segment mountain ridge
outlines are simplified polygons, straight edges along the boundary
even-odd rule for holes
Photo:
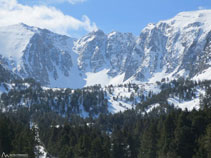
[[[80,88],[96,84],[106,85],[124,83],[140,83],[161,81],[164,77],[171,80],[180,77],[198,79],[207,79],[203,77],[208,76],[211,60],[211,23],[208,18],[211,17],[211,10],[199,10],[190,12],[181,12],[174,17],[168,20],[163,20],[155,24],[149,24],[143,29],[138,37],[130,33],[113,32],[106,34],[101,30],[97,30],[86,35],[79,39],[75,39],[67,36],[57,34],[47,30],[37,28],[23,24],[19,24],[6,27],[0,27],[0,46],[2,46],[0,50],[0,61],[2,66],[17,75],[23,78],[33,78],[44,86],[66,88]]]

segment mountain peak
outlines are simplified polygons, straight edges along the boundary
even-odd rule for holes
[[[30,26],[22,22],[15,25],[20,25],[20,26],[28,28],[33,26]]]
[[[175,17],[179,17],[177,16],[184,17],[200,17],[204,16],[209,17],[211,16],[211,10],[197,10],[195,11],[190,11],[182,12],[178,13]]]
[[[96,29],[98,30],[95,30],[89,34],[95,35],[102,36],[106,35],[105,34],[101,29]]]
[[[142,31],[140,36],[136,37],[129,33],[123,33],[116,31],[106,34],[102,30],[98,29],[75,41],[70,38],[59,35],[45,29],[41,29],[27,25],[22,23],[6,27],[0,27],[0,54],[10,62],[11,70],[18,73],[23,71],[23,75],[32,77],[45,84],[55,87],[71,87],[79,83],[81,88],[85,85],[90,85],[94,83],[109,84],[138,81],[143,82],[147,81],[152,82],[160,80],[165,77],[174,78],[179,76],[186,77],[193,77],[210,67],[211,59],[210,51],[211,45],[211,38],[208,33],[211,29],[211,10],[197,10],[199,11],[185,12],[180,13],[171,19],[159,22],[155,24],[148,24]],[[60,85],[65,80],[68,85]],[[199,65],[193,68],[192,64]],[[106,80],[101,79],[102,75]]]
[[[5,28],[8,28],[20,30],[25,30],[26,32],[26,30],[34,32],[36,32],[40,29],[39,28],[32,26],[30,26],[24,23],[17,23],[19,24],[10,25]]]
[[[19,63],[23,55],[23,51],[26,47],[29,41],[34,34],[37,30],[36,28],[28,26],[22,23],[17,24],[8,26],[4,26],[0,27],[0,51],[3,56],[11,59],[15,61],[17,62],[15,63]]]
[[[174,26],[172,27],[182,28],[186,28],[188,25],[188,27],[192,25],[194,27],[200,27],[207,31],[211,30],[211,20],[210,22],[211,16],[211,10],[196,10],[198,11],[193,11],[181,12],[179,13],[174,17],[168,20],[161,21],[161,23],[164,22],[169,23],[167,24]]]

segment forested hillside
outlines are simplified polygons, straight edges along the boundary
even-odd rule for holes
[[[129,84],[114,86],[110,86],[103,88],[98,85],[75,90],[71,89],[53,89],[42,87],[33,80],[29,79],[23,80],[16,80],[8,84],[4,84],[6,90],[1,96],[0,133],[0,152],[11,153],[28,153],[32,158],[40,154],[37,147],[41,144],[45,149],[49,157],[70,158],[76,158],[80,157],[89,158],[115,158],[119,157],[132,158],[210,158],[211,153],[210,149],[211,143],[211,92],[210,81],[197,82],[183,79],[176,80],[169,82],[164,80],[156,83],[155,89],[143,89],[142,85]],[[111,102],[109,102],[112,95],[112,101],[128,104],[134,104],[131,109],[125,109],[124,112],[113,113],[109,110]],[[174,99],[178,99],[177,106],[170,102]],[[193,109],[184,108],[184,104],[190,103],[188,107],[192,106]],[[39,132],[39,138],[41,142],[37,141],[35,132]],[[191,100],[198,100],[193,107]],[[35,124],[38,128],[35,131]]]
[[[27,110],[22,108],[18,110],[18,111],[10,113],[11,112],[5,113],[0,113],[0,154],[4,153],[9,154],[29,154],[27,155],[31,158],[35,158],[35,147],[37,143],[35,139],[35,133],[34,128],[30,127],[30,123],[29,119],[30,115],[29,115]]]
[[[211,126],[211,111],[210,106],[202,110],[184,111],[177,109],[172,109],[169,113],[158,114],[157,116],[150,114],[143,115],[134,110],[129,110],[123,113],[119,113],[112,115],[108,115],[102,114],[96,119],[89,118],[83,119],[77,116],[72,116],[71,121],[59,116],[54,113],[42,113],[32,114],[31,120],[38,123],[39,129],[40,137],[49,155],[65,158],[77,157],[98,158],[104,157],[107,158],[126,157],[137,158],[169,158],[167,157],[176,158],[180,157],[183,158],[187,157],[198,158],[210,158]],[[34,139],[33,128],[29,128],[30,120],[28,116],[23,114],[28,112],[26,111],[19,109],[16,116],[9,113],[1,114],[0,120],[1,124],[0,128],[1,136],[0,142],[1,150],[7,153],[26,153],[30,154],[30,157],[34,157],[33,150],[36,146],[36,143]],[[23,120],[29,120],[24,122]]]
[[[9,83],[2,82],[1,86],[4,90],[0,98],[0,108],[3,112],[16,110],[21,107],[27,107],[33,112],[41,111],[42,112],[54,112],[64,117],[70,117],[73,113],[82,117],[96,117],[100,114],[104,114],[120,112],[130,109],[135,109],[143,113],[147,113],[152,110],[159,109],[165,111],[174,107],[183,109],[188,108],[188,110],[197,109],[205,105],[200,105],[206,90],[210,89],[210,81],[193,81],[181,78],[177,80],[169,81],[164,80],[155,84],[144,85],[146,86],[136,84],[112,85],[104,87],[98,85],[82,88],[84,89],[54,88],[49,88],[43,87],[38,83],[32,79],[14,80]]]
[[[67,123],[55,126],[44,126],[40,129],[42,134],[41,138],[45,142],[47,150],[52,154],[59,157],[86,157],[91,158],[95,157],[98,158],[102,157],[109,158],[115,158],[119,157],[128,158],[128,157],[135,158],[169,158],[167,157],[176,158],[180,157],[183,158],[210,158],[211,123],[211,112],[210,108],[205,110],[195,111],[190,112],[178,110],[173,110],[167,114],[163,114],[158,117],[150,116],[142,116],[133,111],[128,111],[126,112],[108,116],[102,115],[96,120],[84,120],[79,123]]]

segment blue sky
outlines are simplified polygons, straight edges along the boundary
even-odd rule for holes
[[[69,34],[73,34],[73,36],[80,36],[86,33],[95,28],[95,25],[100,29],[107,33],[114,31],[127,32],[131,32],[135,34],[135,35],[139,35],[140,31],[149,23],[155,23],[161,20],[169,19],[174,16],[178,13],[182,11],[189,11],[201,9],[211,9],[211,0],[18,0],[17,3],[26,6],[31,6],[31,7],[36,5],[40,6],[53,7],[57,10],[62,12],[65,16],[67,15],[84,22],[83,17],[84,15],[90,23],[87,25],[90,25],[90,29],[86,30],[83,28],[87,26],[80,27],[74,30],[70,29],[68,31]],[[74,33],[80,30],[80,34]]]
[[[75,17],[80,18],[83,14],[87,15],[90,19],[96,23],[98,27],[106,32],[110,32],[113,30],[117,30],[121,32],[132,32],[137,35],[140,33],[141,29],[149,23],[154,23],[162,20],[171,18],[181,11],[187,11],[196,10],[202,7],[207,9],[211,8],[211,0],[87,0],[86,2],[74,5],[62,4],[56,6],[67,14],[70,14]]]

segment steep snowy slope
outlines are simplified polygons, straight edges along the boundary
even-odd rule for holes
[[[23,56],[24,52],[23,52],[25,49],[30,40],[31,39],[35,32],[37,32],[37,29],[27,26],[23,24],[16,24],[18,25],[14,25],[6,27],[0,27],[0,51],[2,56],[14,61],[16,64],[20,64],[22,56]]]
[[[126,70],[130,64],[130,60],[132,51],[135,45],[136,37],[129,33],[112,32],[107,35],[101,30],[96,30],[98,31],[92,32],[78,40],[75,44],[74,49],[79,55],[78,62],[78,66],[83,73],[85,74],[86,86],[97,84],[106,85],[124,83],[125,74]]]
[[[135,80],[148,81],[155,81],[152,77],[160,79],[165,77],[180,77],[178,76],[187,77],[193,77],[199,74],[210,66],[210,57],[211,51],[210,47],[211,43],[211,20],[211,10],[200,10],[193,12],[184,12],[180,13],[170,20],[162,21],[156,24],[149,24],[141,33],[136,46],[134,49],[134,61],[137,61],[137,56],[139,56],[138,61],[140,61],[140,64],[138,68],[134,67],[136,71],[135,75],[133,75]]]
[[[74,88],[83,87],[85,83],[83,79],[80,75],[77,65],[77,60],[78,56],[72,49],[75,39],[65,36],[56,34],[47,30],[28,26],[24,24],[18,24],[14,25],[0,28],[0,61],[4,66],[12,71],[16,74],[24,78],[33,78],[38,81],[42,84],[54,87],[72,87]]]
[[[95,83],[108,84],[117,83],[112,81],[118,80],[118,83],[127,82],[125,83],[132,82],[138,83],[143,82],[150,82],[154,83],[163,79],[166,78],[172,79],[182,77],[188,77],[196,79],[207,79],[205,78],[209,74],[211,47],[211,10],[198,10],[200,11],[188,12],[184,12],[180,13],[173,18],[168,20],[158,22],[157,24],[150,24],[145,28],[142,31],[138,39],[129,33],[123,33],[113,32],[107,35],[103,31],[99,30],[91,33],[76,42],[75,51],[79,53],[79,57],[78,61],[80,69],[86,73],[87,73],[88,86],[90,84],[89,80],[95,78],[97,82]],[[105,81],[98,82],[101,77],[105,77]]]
[[[181,77],[196,79],[207,79],[210,73],[211,55],[211,10],[197,10],[199,11],[185,12],[180,13],[171,19],[148,25],[143,29],[139,37],[136,37],[129,33],[112,32],[107,34],[100,30],[95,31],[77,40],[66,36],[56,34],[47,30],[28,26],[24,24],[19,24],[0,28],[0,63],[7,69],[17,75],[24,78],[32,77],[43,85],[51,87],[58,87],[63,88],[67,87],[74,88],[79,88],[96,84],[106,85],[132,82],[137,83],[142,83],[149,82],[154,83],[164,78],[173,79]]]
[[[111,33],[107,35],[101,30],[96,31],[91,33],[85,36],[80,39],[75,43],[74,50],[79,54],[78,63],[79,68],[86,74],[87,78],[87,86],[95,83],[93,82],[89,82],[95,78],[96,82],[95,84],[102,84],[103,85],[116,83],[120,83],[124,81],[124,75],[127,68],[129,64],[129,60],[131,57],[132,50],[135,45],[136,38],[130,33],[111,32]],[[102,76],[104,79],[103,81]]]

